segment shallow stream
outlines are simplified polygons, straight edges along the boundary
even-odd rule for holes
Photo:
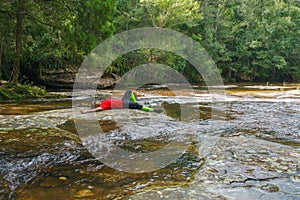
[[[29,100],[21,102],[5,102],[0,106],[0,199],[48,200],[59,199],[65,200],[76,199],[212,199],[300,199],[300,91],[296,84],[287,87],[252,85],[242,86],[231,85],[225,87],[227,95],[219,111],[226,114],[218,119],[212,118],[212,107],[206,87],[195,86],[193,96],[182,91],[179,97],[164,87],[151,87],[137,90],[138,102],[155,108],[164,109],[163,113],[148,113],[136,110],[111,110],[97,113],[78,115],[73,114],[88,107],[83,105],[72,110],[72,98],[45,100]],[[145,155],[165,148],[174,141],[184,141],[172,148],[181,149],[185,144],[184,151],[173,162],[158,169],[141,173],[133,173],[126,171],[119,171],[115,166],[108,166],[89,152],[86,145],[103,142],[103,135],[110,142],[124,151]],[[90,135],[85,138],[79,137],[75,124],[81,120],[89,120],[90,115],[95,115],[102,135]],[[197,110],[196,117],[182,119],[183,109]],[[114,91],[106,90],[97,92],[109,95]],[[126,163],[127,157],[114,162]],[[163,155],[170,156],[174,153],[169,150]],[[79,97],[77,101],[85,101]],[[91,127],[84,127],[87,131]],[[119,91],[120,95],[125,91]]]

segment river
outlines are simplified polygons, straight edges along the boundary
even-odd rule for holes
[[[155,108],[163,108],[163,113],[148,113],[137,110],[111,110],[92,114],[74,115],[72,108],[72,98],[45,100],[41,99],[18,102],[2,102],[0,109],[0,199],[46,200],[59,199],[65,200],[74,199],[220,199],[300,199],[300,91],[298,85],[276,86],[266,86],[254,85],[225,85],[226,97],[217,111],[225,114],[218,118],[212,118],[212,105],[207,87],[195,86],[193,96],[180,90],[180,96],[176,95],[165,86],[143,88],[136,90],[138,101]],[[184,141],[172,147],[181,148],[181,144],[185,145],[184,149],[175,160],[154,170],[147,165],[141,166],[146,170],[139,173],[119,169],[117,165],[110,165],[111,161],[125,163],[131,158],[117,160],[113,158],[103,160],[93,156],[87,147],[90,141],[103,143],[103,135],[116,146],[124,151],[144,155],[164,149],[174,141]],[[88,119],[90,115],[95,115],[102,135],[90,135],[83,139],[76,129],[76,122]],[[181,117],[186,110],[197,110],[190,119]],[[115,92],[111,90],[99,90],[98,94],[109,95]],[[173,155],[172,149],[167,149],[164,155]],[[80,102],[85,102],[84,98],[74,97]],[[74,109],[78,113],[85,105]],[[125,91],[118,91],[116,96],[120,95]],[[132,165],[139,164],[132,161]],[[64,93],[71,95],[69,91]]]

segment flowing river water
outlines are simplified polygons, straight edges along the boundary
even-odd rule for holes
[[[174,162],[157,170],[141,173],[132,173],[118,170],[104,164],[98,159],[92,156],[78,135],[75,125],[71,98],[47,100],[29,100],[21,102],[5,102],[0,106],[0,199],[45,200],[59,199],[63,200],[82,199],[195,199],[300,199],[300,91],[298,85],[291,85],[287,87],[265,86],[226,86],[226,100],[222,102],[225,115],[222,119],[212,119],[209,96],[205,87],[195,87],[195,94],[192,98],[183,94],[177,97],[165,87],[151,87],[137,90],[139,102],[157,108],[164,108],[164,113],[148,113],[136,110],[130,110],[130,119],[133,123],[128,124],[128,119],[123,117],[129,110],[112,110],[96,113],[97,118],[103,134],[117,146],[129,152],[143,153],[154,152],[163,148],[173,140],[188,139],[187,148]],[[196,120],[180,120],[183,104],[186,108],[200,110]],[[211,122],[215,125],[209,130],[214,134],[208,134],[207,128]],[[113,91],[105,90],[97,92],[109,95]],[[208,147],[204,142],[203,137],[211,141]],[[102,137],[93,136],[91,140],[96,141]],[[78,111],[85,108],[77,107]],[[90,114],[83,114],[84,118]]]

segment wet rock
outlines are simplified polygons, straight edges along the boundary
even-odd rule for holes
[[[300,155],[298,151],[290,147],[278,145],[254,139],[239,136],[228,138],[220,138],[212,151],[215,152],[210,156],[208,156],[203,166],[195,176],[194,182],[191,186],[176,188],[176,197],[182,197],[188,199],[239,199],[257,199],[264,194],[266,199],[285,199],[289,196],[297,199],[299,184],[297,187],[298,181],[298,176],[296,175],[297,169],[295,165],[300,165]],[[168,189],[160,189],[160,195],[155,195],[154,191],[145,192],[128,197],[128,199],[145,199],[143,198],[159,199],[161,195],[166,199],[174,199]],[[283,168],[288,169],[295,174],[289,178],[290,175],[280,172]],[[291,152],[294,157],[293,162],[289,161]],[[228,158],[226,152],[231,152]],[[266,195],[267,191],[271,195]],[[198,197],[194,196],[198,193]],[[295,181],[293,184],[290,182]]]
[[[266,191],[269,192],[278,192],[279,191],[279,187],[275,185],[269,184],[265,185],[264,185],[260,187],[261,189]]]
[[[95,194],[89,189],[83,189],[78,191],[77,191],[75,195],[76,198],[80,198],[89,197],[93,196]]]
[[[209,192],[204,190],[204,188],[195,188],[191,189],[184,187],[177,188],[179,187],[175,188],[171,188],[158,190],[159,188],[156,189],[156,190],[141,192],[137,194],[129,196],[124,198],[126,200],[143,200],[147,199],[156,200],[167,199],[172,200],[177,199],[188,200],[192,199],[199,200],[205,199],[206,200],[227,200],[224,196],[212,193]]]
[[[299,174],[297,175],[291,176],[291,180],[296,183],[300,183],[300,175]]]
[[[77,72],[78,72],[78,67],[76,66],[65,66],[64,68],[58,69],[42,69],[39,73],[37,77],[32,77],[32,75],[31,74],[32,79],[35,79],[35,81],[49,87],[62,88],[68,88],[72,89],[73,88]],[[116,74],[110,73],[112,74],[104,74],[101,78],[94,75],[95,76],[89,76],[90,83],[83,83],[85,86],[94,84],[98,84],[98,88],[105,88],[114,86],[114,85],[120,81],[120,76]]]

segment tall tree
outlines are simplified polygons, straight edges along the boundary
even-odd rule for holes
[[[16,14],[15,12],[16,18],[16,29],[15,52],[16,52],[14,64],[11,77],[11,81],[16,84],[18,81],[20,70],[21,52],[21,44],[23,27],[23,23],[25,15],[25,0],[17,0],[16,4]]]
[[[19,78],[21,58],[22,58],[22,42],[24,30],[24,25],[28,20],[31,24],[40,23],[49,26],[55,26],[59,24],[69,10],[67,6],[66,1],[52,0],[54,1],[30,0],[5,0],[0,3],[1,7],[1,15],[10,14],[10,24],[15,24],[15,49],[14,62],[12,71],[10,79],[13,83],[17,83]]]
[[[0,81],[2,78],[2,61],[3,47],[3,40],[4,40],[2,31],[0,31]]]
[[[3,2],[0,2],[0,49],[0,69],[1,79],[6,78],[5,73],[1,73],[6,70],[5,68],[5,64],[6,66],[8,61],[7,57],[14,57],[15,53],[15,48],[11,48],[11,47],[15,47],[15,37],[12,37],[12,35],[15,36],[15,25],[16,24],[12,23],[12,19],[15,19],[13,14],[11,11],[10,4],[6,2],[6,3],[2,1]],[[14,31],[14,33],[11,32]],[[14,58],[12,61],[13,62]]]

